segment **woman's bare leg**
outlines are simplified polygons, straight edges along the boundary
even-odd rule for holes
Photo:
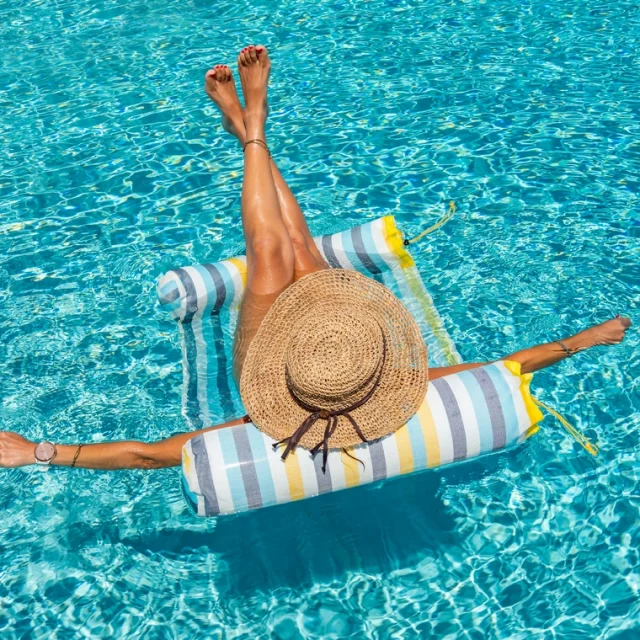
[[[278,196],[271,171],[268,151],[261,144],[252,143],[247,146],[244,155],[244,174],[242,192],[242,221],[247,253],[247,283],[239,315],[234,351],[234,373],[239,381],[247,350],[266,314],[277,297],[293,281],[294,269],[293,245],[281,215]],[[241,52],[237,59],[246,106],[244,117],[246,132],[249,140],[259,140],[266,144],[265,130],[267,87],[270,70],[270,63],[266,49],[262,47],[249,47]]]
[[[329,267],[314,243],[303,213],[296,199],[274,162],[271,158],[270,167],[278,198],[281,216],[290,237],[294,253],[294,281],[309,273]],[[222,112],[224,129],[237,138],[242,147],[248,139],[244,121],[243,110],[238,97],[231,69],[224,65],[220,65],[207,72],[205,79],[205,91]]]
[[[561,341],[572,354],[597,346],[618,344],[623,340],[626,331],[631,325],[631,321],[624,317],[617,317],[610,320],[582,331]],[[506,360],[511,360],[521,363],[521,373],[531,373],[552,365],[569,357],[568,353],[557,342],[553,342],[518,351],[501,359]],[[434,379],[462,371],[480,367],[489,363],[470,363],[430,369],[429,373],[430,379]]]

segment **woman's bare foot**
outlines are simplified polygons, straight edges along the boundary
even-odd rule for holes
[[[205,74],[205,91],[221,112],[223,128],[229,133],[234,136],[243,144],[245,140],[245,129],[243,117],[243,110],[236,91],[235,82],[230,68],[225,65],[217,65]]]
[[[256,46],[252,45],[242,50],[238,57],[238,67],[245,103],[244,122],[247,129],[247,137],[251,137],[257,133],[263,128],[267,113],[267,88],[271,65],[266,48],[260,45]]]
[[[580,351],[596,346],[601,346],[618,344],[624,339],[626,331],[631,325],[631,319],[618,316],[612,319],[591,327],[569,338],[564,341],[569,349]]]

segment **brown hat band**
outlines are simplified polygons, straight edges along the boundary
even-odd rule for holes
[[[291,396],[298,405],[305,410],[311,413],[292,435],[280,441],[273,444],[274,449],[282,444],[287,443],[281,459],[285,460],[289,453],[295,449],[301,439],[318,420],[322,419],[327,421],[323,439],[310,450],[311,454],[315,455],[322,446],[323,452],[322,472],[326,472],[326,466],[328,454],[328,442],[338,426],[338,418],[342,416],[348,420],[362,442],[368,442],[357,423],[350,413],[362,406],[373,396],[380,383],[386,359],[387,351],[386,340],[383,335],[383,346],[382,355],[378,369],[372,375],[367,383],[376,378],[371,388],[364,397],[347,407],[338,410],[330,411],[309,405],[297,396],[288,378],[287,379],[287,387]]]

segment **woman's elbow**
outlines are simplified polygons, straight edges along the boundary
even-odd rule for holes
[[[150,470],[176,466],[181,465],[181,447],[178,451],[169,450],[165,447],[154,444],[149,444],[143,450],[138,452],[138,461],[137,468],[145,470]]]

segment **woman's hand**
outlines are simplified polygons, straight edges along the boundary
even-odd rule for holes
[[[31,465],[35,463],[34,451],[35,449],[35,443],[29,441],[16,433],[0,431],[0,468],[13,468]]]

